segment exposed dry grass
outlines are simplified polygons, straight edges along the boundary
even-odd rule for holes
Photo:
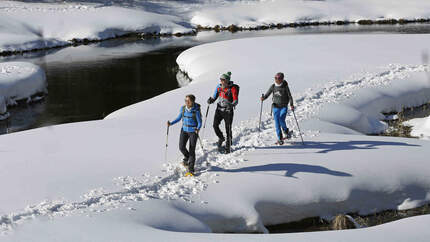
[[[346,217],[349,216],[361,227],[370,227],[390,222],[409,217],[421,215],[430,214],[430,204],[429,204],[413,209],[398,211],[400,210],[388,210],[364,216],[362,216],[356,213],[344,214],[338,215],[330,222],[318,217],[307,218],[299,221],[276,225],[266,226],[270,233],[281,233],[302,232],[325,231],[331,230],[350,229],[356,228],[355,223]]]
[[[345,215],[343,214],[339,214],[341,215],[337,215],[333,220],[331,224],[332,225],[331,228],[332,230],[336,230],[351,229],[356,228],[355,224]]]
[[[398,118],[399,119],[395,120],[387,121],[389,128],[385,133],[379,134],[382,136],[405,137],[410,138],[417,138],[412,136],[411,135],[412,127],[410,126],[404,125],[404,122],[416,118],[421,118],[426,117],[430,115],[430,102],[420,106],[407,108],[402,108],[401,112],[395,113],[388,113],[391,114],[397,114]]]

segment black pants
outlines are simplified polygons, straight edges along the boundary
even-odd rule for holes
[[[215,114],[213,123],[213,127],[215,132],[219,139],[224,140],[225,140],[224,136],[219,127],[220,124],[222,120],[224,120],[226,131],[226,137],[227,135],[226,144],[226,150],[230,151],[231,142],[232,136],[232,131],[233,113],[234,115],[233,110],[221,110],[217,108]]]
[[[198,137],[196,133],[194,132],[186,132],[183,130],[181,130],[179,144],[179,148],[185,158],[184,160],[188,160],[188,166],[190,170],[190,171],[194,172],[195,158],[195,153],[196,145]],[[189,139],[189,150],[186,149],[186,144]]]

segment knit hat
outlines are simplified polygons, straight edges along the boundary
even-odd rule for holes
[[[225,80],[230,81],[231,76],[231,72],[227,72],[227,73],[221,75],[220,78],[220,79],[224,79]]]

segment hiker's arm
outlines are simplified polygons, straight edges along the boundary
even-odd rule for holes
[[[209,104],[210,104],[214,103],[217,98],[219,95],[218,91],[219,85],[217,85],[217,86],[214,93],[212,97],[209,97],[208,101],[206,102]]]
[[[287,85],[287,94],[289,98],[290,106],[293,107],[294,107],[293,100],[289,87]]]
[[[272,84],[266,93],[265,95],[264,93],[263,100],[267,99],[272,93],[273,91],[273,85]]]
[[[196,117],[198,125],[197,124],[197,129],[200,130],[202,125],[202,121],[201,112],[199,111],[197,112],[196,113]]]
[[[180,121],[182,118],[182,111],[183,107],[181,107],[180,110],[179,114],[176,119],[171,122],[170,121],[170,125],[173,125]]]
[[[215,101],[218,97],[219,95],[218,88],[219,90],[219,85],[218,84],[212,97]]]

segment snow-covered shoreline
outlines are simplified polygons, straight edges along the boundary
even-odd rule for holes
[[[410,1],[405,6],[385,1],[375,2],[350,0],[334,1],[300,1],[296,0],[280,1],[232,1],[218,0],[185,1],[139,1],[129,5],[119,2],[111,2],[110,4],[77,2],[71,1],[59,3],[28,3],[9,1],[0,1],[0,55],[8,55],[24,52],[86,43],[131,35],[168,36],[192,34],[201,29],[209,28],[217,30],[259,29],[316,25],[341,24],[402,24],[412,22],[430,22],[430,4],[420,0]]]
[[[19,100],[27,99],[27,103],[32,102],[32,96],[39,93],[46,94],[47,90],[46,76],[44,70],[38,66],[27,62],[5,62],[0,64],[0,120],[8,118],[9,114],[6,107],[16,105]]]

